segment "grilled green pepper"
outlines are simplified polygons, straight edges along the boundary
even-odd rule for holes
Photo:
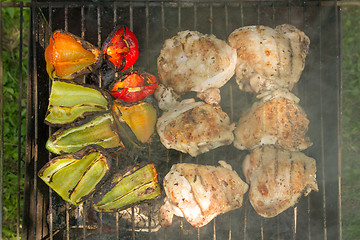
[[[58,126],[69,124],[84,118],[94,112],[105,111],[109,109],[109,105],[108,101],[109,97],[105,92],[95,87],[83,85],[72,82],[53,80],[52,84],[48,108],[45,119],[45,123],[49,125]]]
[[[78,205],[85,200],[98,188],[102,185],[104,181],[109,175],[111,162],[110,158],[106,152],[102,147],[95,145],[91,145],[73,154],[64,155],[53,158],[51,161],[44,165],[38,173],[38,176],[50,187],[66,201],[74,205]]]
[[[88,145],[95,144],[99,145],[105,148],[111,152],[117,152],[123,150],[124,146],[117,133],[115,129],[112,115],[108,111],[100,115],[96,115],[91,118],[89,118],[85,121],[79,122],[60,129],[50,136],[46,144],[46,148],[51,152],[57,154],[71,153],[75,152]]]
[[[149,164],[145,165],[139,165],[126,169],[123,174],[119,173],[113,175],[113,176],[109,181],[105,183],[101,190],[94,195],[94,209],[99,212],[116,212],[145,201],[149,201],[160,196],[161,192],[160,184],[157,179],[157,173],[154,164]]]

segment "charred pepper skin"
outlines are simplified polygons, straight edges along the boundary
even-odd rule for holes
[[[154,75],[144,72],[131,71],[131,73],[125,74],[113,82],[109,87],[109,92],[112,96],[125,102],[131,103],[139,101],[143,99],[148,96],[153,94],[158,85],[158,81]]]
[[[129,68],[137,61],[139,54],[138,41],[134,33],[129,30],[126,26],[120,26],[113,31],[108,37],[105,42],[103,46],[102,51],[108,64],[116,71],[123,71]]]
[[[140,102],[133,104],[126,104],[119,100],[115,100],[112,104],[111,111],[117,131],[123,140],[126,140],[136,147],[141,149],[145,146],[144,144],[149,141],[149,140],[155,131],[155,127],[157,119],[157,112],[152,103],[144,102]]]
[[[44,122],[49,125],[60,127],[84,120],[88,116],[101,112],[108,111],[110,107],[111,96],[107,92],[100,89],[95,86],[77,83],[72,81],[64,80],[53,80],[52,83],[48,107]]]
[[[57,30],[50,36],[49,44],[46,49],[45,52],[46,69],[48,74],[51,79],[62,79],[71,80],[83,75],[90,73],[101,66],[103,58],[101,50],[78,36],[62,30]]]
[[[94,194],[94,202],[93,206],[96,211],[101,212],[117,212],[138,204],[151,201],[160,197],[161,193],[161,187],[157,177],[158,175],[154,164],[152,163],[147,164],[141,163],[134,166],[130,166],[122,171],[114,174],[103,186],[100,191]]]
[[[105,150],[105,149],[97,145],[90,145],[72,154],[68,154],[56,157],[47,163],[39,170],[38,175],[41,179],[61,197],[66,201],[74,205],[78,205],[87,199],[102,186],[104,182],[110,175],[111,161],[111,157]]]
[[[108,152],[115,153],[125,150],[125,147],[118,134],[115,126],[114,120],[110,112],[104,112],[87,118],[83,121],[77,122],[66,126],[59,129],[50,136],[47,141],[45,146],[47,150],[55,154],[64,154],[76,152],[86,146],[94,144],[99,145],[108,150]]]

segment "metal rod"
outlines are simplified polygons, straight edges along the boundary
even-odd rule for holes
[[[70,210],[69,203],[67,202],[65,203],[66,205],[65,209],[66,213],[66,239],[69,240],[70,240],[70,217],[69,208]]]
[[[38,24],[36,20],[37,16],[35,7],[33,10],[33,20],[34,22],[32,35],[33,39],[32,43],[33,53],[32,51],[33,57],[33,80],[32,78],[33,90],[32,94],[33,98],[34,122],[35,133],[34,131],[33,154],[33,176],[37,175],[38,169],[38,155],[39,130],[38,132],[39,126],[39,115],[38,102],[39,104],[38,95],[37,68],[37,52],[36,43],[39,37],[37,34]],[[41,235],[43,231],[41,215],[42,203],[42,195],[38,194],[38,184],[36,177],[32,180],[34,181],[32,190],[35,200],[31,202],[35,204],[31,208],[34,209],[34,217],[35,221],[34,228],[34,232],[37,236]]]
[[[178,0],[178,31],[181,31],[181,9],[180,0]]]
[[[146,2],[145,14],[146,18],[145,28],[146,32],[145,33],[145,37],[146,57],[146,68],[149,69],[150,65],[150,61],[149,44],[149,4],[148,0]]]
[[[322,29],[320,26],[319,36],[319,40],[320,44],[319,48],[320,60],[319,65],[320,75],[319,80],[320,84],[320,123],[321,153],[321,169],[322,177],[321,181],[322,187],[322,197],[323,217],[323,221],[324,239],[327,239],[327,229],[326,208],[326,185],[325,166],[325,155],[324,148],[325,150],[324,139],[324,122],[323,95],[323,88],[322,84],[321,84],[323,80],[322,77],[322,68],[323,70],[321,58],[323,50],[322,49],[322,43],[321,45],[322,39]],[[322,9],[320,6],[319,18],[320,16],[320,20],[321,22],[322,14]]]
[[[321,4],[321,6],[360,6],[360,2],[346,1],[324,1],[318,0],[309,2],[310,4],[315,5]],[[62,8],[66,4],[72,8],[77,8],[83,6],[93,6],[94,2],[82,2],[84,1],[72,2],[71,3],[64,1],[57,1],[59,2],[54,2],[53,6],[57,8]],[[23,7],[26,8],[37,7],[44,8],[48,7],[49,2],[23,2]],[[10,7],[19,8],[21,2],[0,2],[1,6],[5,8],[6,7]],[[274,1],[277,7],[280,6],[288,6],[288,1]],[[159,6],[163,0],[152,0],[151,3],[152,6]],[[239,2],[239,0],[227,0],[227,4],[237,5]],[[261,1],[261,5],[266,6],[271,6],[272,1]],[[294,6],[303,6],[303,2],[299,1],[293,1],[292,4]],[[253,5],[255,1],[251,0],[241,1],[243,3],[249,5]],[[211,2],[218,5],[226,3],[225,2],[221,0],[217,0]],[[102,4],[104,6],[108,6],[114,3],[110,1],[103,1]],[[140,7],[144,7],[144,3],[139,1],[135,4]],[[199,2],[204,5],[209,4],[208,0],[203,2]],[[128,5],[131,0],[126,0],[122,2]],[[186,4],[190,5],[195,3],[190,1]],[[172,5],[172,3],[170,2],[167,4]]]
[[[197,29],[197,5],[195,1],[194,5],[193,9],[194,7],[194,11],[193,18],[194,16],[193,20],[194,18],[194,24],[193,24],[195,32]]]
[[[65,31],[68,31],[68,5],[66,5],[64,11],[64,15],[65,21],[64,19],[65,23],[65,28],[64,26]]]
[[[2,239],[3,223],[3,191],[4,187],[3,176],[4,150],[4,101],[3,84],[4,86],[3,77],[3,63],[2,48],[0,51],[0,105],[0,113],[1,117],[0,124],[0,136],[1,140],[0,145],[0,186],[1,189],[0,192],[0,209],[1,207],[0,214],[0,239]],[[3,43],[2,34],[2,6],[0,6],[0,45],[1,47]]]
[[[49,230],[50,240],[53,240],[53,211],[53,205],[52,196],[53,192],[51,188],[49,188]],[[52,30],[52,6],[50,1],[48,11],[49,17],[48,21],[51,32]],[[49,136],[50,136],[52,132],[52,128],[50,127],[49,126],[48,131]],[[49,93],[51,90],[51,80],[49,77]],[[49,151],[49,160],[51,159],[51,155],[52,155]],[[47,44],[47,40],[49,39],[45,39],[45,47]]]
[[[338,194],[339,220],[338,218],[339,226],[339,239],[341,240],[342,238],[342,195],[341,187],[342,185],[341,178],[342,180],[342,147],[341,149],[342,143],[342,120],[343,98],[343,92],[342,69],[342,47],[341,49],[342,43],[342,15],[339,13],[337,5],[335,8],[336,18],[336,33],[339,52],[338,53],[339,57],[337,58],[338,74],[337,78],[339,83],[338,88],[338,117],[338,150],[339,148],[338,155],[338,188],[339,196]],[[356,2],[359,6],[360,6],[360,2]]]
[[[210,22],[210,34],[213,34],[213,5],[211,4],[210,3],[209,12],[210,17],[209,15],[210,19],[209,20]]]
[[[18,155],[17,176],[17,221],[17,239],[20,239],[20,194],[22,191],[20,186],[21,184],[21,180],[22,176],[21,171],[21,162],[22,156],[21,158],[22,150],[21,148],[22,144],[22,138],[21,134],[22,126],[22,86],[23,82],[22,73],[22,66],[23,62],[22,62],[23,40],[23,6],[21,2],[20,9],[20,24],[19,22],[20,27],[19,40],[20,41],[19,46],[19,85],[18,92],[19,90],[18,99]]]

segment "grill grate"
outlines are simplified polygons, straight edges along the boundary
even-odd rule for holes
[[[97,2],[79,1],[16,3],[12,4],[1,3],[0,7],[12,7],[29,8],[31,12],[30,24],[29,65],[27,87],[27,126],[23,228],[22,239],[139,239],[173,239],[176,235],[180,239],[334,239],[341,238],[340,197],[340,109],[341,81],[339,8],[334,1],[232,1],[125,1],[117,2],[109,1]],[[52,157],[45,148],[45,142],[54,129],[47,127],[43,122],[47,107],[49,92],[49,79],[45,69],[44,50],[52,30],[64,29],[84,38],[91,43],[100,46],[115,25],[120,23],[126,24],[139,38],[140,56],[134,68],[156,74],[156,60],[164,40],[174,35],[181,30],[196,30],[203,33],[212,33],[224,41],[235,28],[248,25],[259,24],[274,27],[279,24],[290,23],[303,30],[311,39],[310,52],[306,60],[306,66],[300,81],[293,91],[301,99],[300,103],[308,114],[310,122],[308,135],[315,144],[304,152],[317,160],[319,192],[313,192],[306,198],[301,198],[298,204],[275,218],[269,219],[262,218],[253,210],[246,196],[242,208],[219,216],[201,229],[195,229],[182,219],[176,218],[171,228],[156,230],[156,206],[159,202],[143,205],[141,209],[131,208],[124,212],[113,214],[94,214],[88,201],[76,209],[63,201],[36,177],[38,170]],[[149,160],[156,163],[161,181],[172,165],[178,162],[194,162],[202,164],[213,164],[222,159],[227,160],[237,172],[241,172],[241,161],[245,154],[231,146],[222,147],[193,159],[187,155],[163,148],[157,138],[142,155]],[[221,89],[223,110],[228,113],[232,121],[237,121],[242,111],[248,108],[254,100],[253,95],[240,92],[233,80]],[[143,227],[135,221],[140,216],[144,216]],[[123,156],[118,156],[117,166],[121,167]],[[134,150],[129,148],[129,158],[133,157]],[[2,132],[5,124],[1,122]],[[1,99],[5,98],[1,90]],[[19,147],[22,140],[19,135]]]

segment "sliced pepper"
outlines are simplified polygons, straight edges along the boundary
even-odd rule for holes
[[[109,105],[108,100],[110,97],[103,91],[95,87],[64,81],[54,80],[52,84],[48,107],[45,119],[45,123],[49,125],[58,126],[69,124],[84,118],[88,115],[90,115],[96,112],[109,110]]]
[[[129,68],[137,61],[139,54],[138,41],[134,33],[129,30],[126,26],[120,26],[113,31],[108,37],[105,42],[103,46],[102,51],[108,64],[117,71],[123,71]]]
[[[137,165],[126,170],[123,174],[119,173],[113,175],[113,176],[109,181],[105,183],[101,190],[94,195],[94,209],[99,212],[117,212],[145,201],[149,201],[155,199],[161,195],[161,188],[157,178],[157,173],[154,164],[148,164],[146,165]]]
[[[155,76],[146,72],[142,73],[134,71],[127,74],[125,74],[115,81],[110,85],[109,89],[110,94],[116,98],[121,99],[126,102],[135,102],[141,100],[150,95],[153,94],[158,85],[158,82]]]
[[[111,162],[110,157],[102,147],[94,145],[86,147],[79,151],[73,154],[59,156],[54,158],[42,167],[38,173],[38,176],[51,188],[66,201],[74,205],[78,205],[85,200],[100,187],[109,175]]]
[[[146,143],[154,132],[157,119],[157,111],[151,103],[145,102],[140,102],[136,104],[126,105],[119,100],[114,100],[112,107],[112,112],[115,122],[117,130],[118,128],[119,134],[124,134],[126,138],[137,147],[141,148],[142,143]]]
[[[124,150],[124,146],[122,141],[120,139],[114,126],[114,121],[111,113],[107,112],[100,115],[96,115],[86,121],[81,122],[74,124],[72,124],[65,128],[61,128],[50,136],[46,144],[46,148],[51,152],[57,154],[72,153],[77,151],[86,146],[93,144],[99,145],[105,148],[111,152],[118,152]]]
[[[49,76],[52,79],[58,78],[71,80],[81,75],[89,73],[100,66],[102,61],[102,54],[100,50],[93,45],[78,37],[62,30],[57,30],[51,35],[49,43],[45,51],[46,68]]]

